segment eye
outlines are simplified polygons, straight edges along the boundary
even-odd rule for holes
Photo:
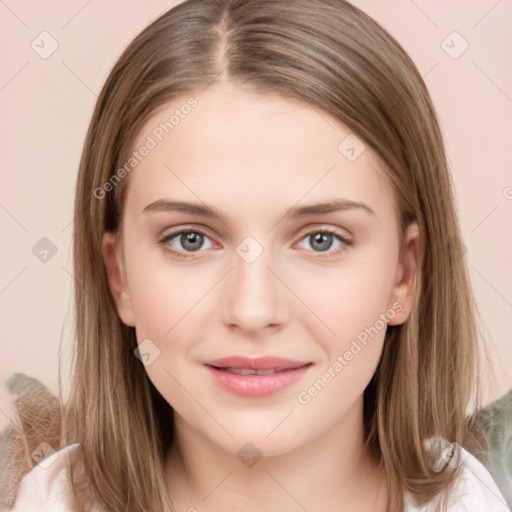
[[[180,258],[188,258],[195,252],[201,252],[202,249],[208,249],[213,247],[213,243],[206,233],[198,229],[183,229],[169,234],[160,240],[159,244],[163,246],[165,250]],[[300,241],[307,241],[314,252],[323,253],[328,253],[328,255],[336,254],[341,251],[347,246],[351,246],[353,242],[336,231],[328,229],[323,229],[310,232]],[[336,250],[331,250],[334,244]],[[207,240],[210,244],[204,245]]]
[[[199,252],[207,239],[211,244],[205,248],[210,248],[214,245],[205,233],[197,229],[188,229],[186,230],[182,230],[166,235],[159,243],[167,250],[179,257],[187,258],[187,256],[183,253]],[[173,250],[173,241],[176,240],[174,243],[178,245],[178,250]]]
[[[346,246],[352,245],[352,241],[335,231],[327,229],[320,230],[311,232],[304,237],[301,241],[306,241],[315,252],[329,252],[329,255],[333,254],[337,254],[340,250],[329,250],[332,248],[333,244],[342,250]]]

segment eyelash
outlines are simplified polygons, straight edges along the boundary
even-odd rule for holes
[[[168,242],[177,236],[182,234],[197,233],[202,235],[210,239],[209,235],[201,229],[196,228],[192,229],[184,229],[173,232],[163,237],[158,243],[167,251],[171,253],[175,256],[182,259],[188,259],[193,257],[193,252],[185,253],[170,248]],[[337,231],[327,228],[324,229],[314,230],[307,233],[301,238],[301,241],[311,235],[320,233],[323,234],[328,234],[333,236],[343,244],[341,247],[334,251],[324,251],[328,256],[322,256],[322,252],[312,251],[310,252],[317,252],[320,256],[318,257],[328,257],[336,255],[348,247],[353,246],[353,241],[341,235]],[[194,251],[198,253],[203,251]]]

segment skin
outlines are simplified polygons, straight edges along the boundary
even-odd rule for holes
[[[413,301],[413,283],[417,268],[418,230],[415,223],[408,228],[402,252],[399,248],[399,226],[395,196],[373,151],[369,147],[354,161],[349,161],[337,148],[351,130],[332,117],[299,101],[256,93],[229,83],[218,83],[194,94],[199,104],[131,171],[120,235],[104,233],[103,251],[110,287],[122,322],[135,327],[139,343],[148,338],[161,352],[145,369],[154,385],[173,408],[176,440],[166,459],[166,470],[169,494],[177,510],[305,510],[354,510],[385,510],[388,498],[383,470],[363,450],[363,392],[379,362],[386,328],[382,328],[368,343],[307,405],[296,398],[318,379],[349,349],[354,339],[397,303],[402,307],[387,324],[402,324],[410,313]],[[241,398],[219,388],[203,365],[204,361],[232,355],[258,356],[272,355],[314,363],[303,380],[268,398]],[[296,219],[285,218],[287,208],[342,198],[366,204],[374,213],[354,208]],[[223,213],[223,220],[179,212],[143,211],[148,204],[164,198],[211,205]],[[181,260],[158,243],[164,236],[185,228],[200,228],[208,235],[194,252],[178,234],[165,245],[189,256]],[[140,147],[155,127],[186,101],[190,93],[165,105],[149,119],[134,145]],[[252,236],[264,251],[250,264],[235,251],[246,236]],[[351,246],[333,239],[327,251],[309,236],[328,228],[353,241]],[[254,444],[264,457],[250,468],[241,463],[236,454],[248,441]]]

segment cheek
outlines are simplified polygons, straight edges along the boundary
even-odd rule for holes
[[[172,336],[174,330],[187,322],[202,298],[211,286],[211,276],[205,276],[189,267],[170,262],[160,250],[135,248],[127,262],[130,279],[129,283],[131,298],[136,320],[136,327],[139,340],[148,337],[163,342]]]
[[[375,325],[382,330],[386,330],[380,319],[385,315],[389,308],[389,299],[392,288],[392,279],[395,271],[389,261],[365,258],[352,265],[342,266],[337,270],[329,269],[323,273],[317,273],[313,278],[302,281],[298,295],[307,298],[306,305],[313,315],[304,315],[304,322],[307,317],[310,329],[314,329],[317,334],[316,338],[325,340],[327,350],[344,350],[351,340],[359,336],[364,339],[365,329]]]
[[[372,271],[369,267],[353,268],[347,273],[341,272],[324,287],[324,293],[317,292],[309,295],[311,308],[318,314],[322,321],[312,317],[308,320],[303,320],[310,335],[322,349],[318,367],[314,375],[302,387],[296,398],[304,413],[324,417],[327,410],[332,421],[344,415],[362,394],[373,376],[381,355],[387,327],[387,321],[394,317],[395,310],[389,307],[388,300],[390,289],[390,279],[383,275],[384,269],[376,263]]]
[[[168,403],[178,410],[186,410],[190,399],[187,390],[194,390],[194,384],[187,373],[183,374],[182,369],[188,367],[190,352],[197,340],[201,340],[204,329],[198,320],[199,316],[205,316],[205,297],[201,300],[211,286],[210,280],[200,278],[197,274],[178,267],[173,267],[160,263],[140,265],[139,273],[135,270],[130,288],[132,292],[132,301],[135,313],[137,338],[139,343],[147,339],[151,340],[150,347],[157,355],[145,369],[151,381]]]

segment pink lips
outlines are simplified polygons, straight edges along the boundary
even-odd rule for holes
[[[217,383],[225,389],[235,394],[246,397],[264,397],[269,396],[291,385],[301,379],[313,363],[311,363],[274,357],[251,358],[236,356],[209,361],[204,364]]]

